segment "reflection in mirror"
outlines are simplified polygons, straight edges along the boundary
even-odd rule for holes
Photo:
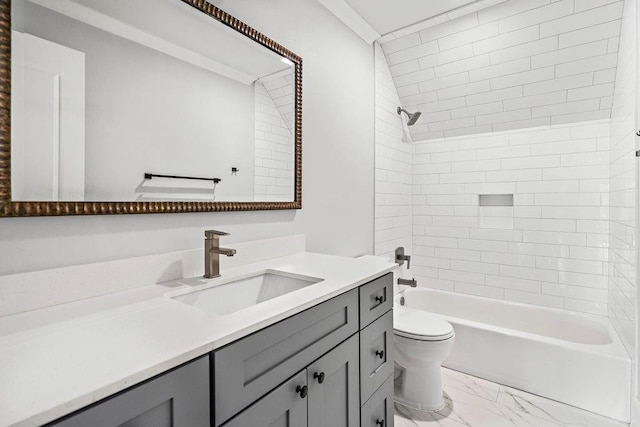
[[[11,188],[13,201],[293,201],[295,197],[294,144],[295,67],[292,62],[179,0],[106,1],[102,0],[12,0],[12,81]]]

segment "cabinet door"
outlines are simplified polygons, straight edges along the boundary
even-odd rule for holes
[[[306,370],[303,370],[280,386],[262,398],[245,410],[223,425],[225,427],[307,427],[307,375]],[[304,386],[304,392],[301,391]]]
[[[89,408],[60,421],[52,423],[50,427],[193,427],[206,427],[210,425],[209,400],[209,364],[208,357],[203,357],[190,363],[98,403]]]
[[[309,427],[357,427],[359,423],[359,346],[358,333],[309,366],[307,370],[309,389],[309,399],[308,403],[309,417]]]
[[[380,387],[362,407],[361,423],[361,427],[394,427],[394,409],[393,405],[394,391],[393,377],[391,374]]]

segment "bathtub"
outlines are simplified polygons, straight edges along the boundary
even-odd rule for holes
[[[628,423],[630,416],[631,362],[619,339],[607,319],[573,312],[422,288],[413,288],[396,295],[396,304],[400,304],[403,296],[404,306],[412,309],[423,310],[440,316],[452,324],[456,334],[454,349],[443,365],[449,368],[555,400]]]

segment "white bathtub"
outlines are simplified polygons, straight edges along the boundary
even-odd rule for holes
[[[439,315],[453,325],[456,335],[455,348],[443,364],[447,367],[578,407],[629,423],[630,415],[631,362],[619,339],[607,319],[573,312],[420,288],[407,289],[396,297],[397,305],[403,295],[405,307],[426,311]]]

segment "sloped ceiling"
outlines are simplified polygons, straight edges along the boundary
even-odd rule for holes
[[[409,33],[405,30],[400,38],[385,37],[382,44],[402,106],[410,111],[419,110],[423,115],[410,130],[414,141],[444,137],[604,118],[610,117],[616,67],[623,1],[605,0],[510,0],[438,25],[423,25],[421,30]]]
[[[363,18],[370,26],[376,30],[378,34],[383,35],[447,12],[451,10],[476,1],[477,0],[440,0],[436,1],[414,0],[397,0],[393,1],[385,0],[345,0],[345,2]]]

